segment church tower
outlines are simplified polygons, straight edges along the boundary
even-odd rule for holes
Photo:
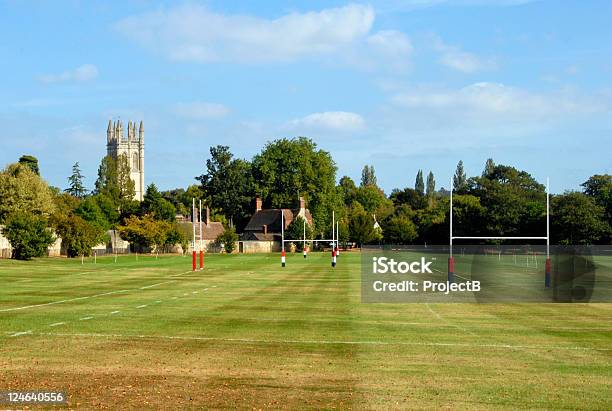
[[[107,155],[111,156],[116,159],[123,154],[127,156],[130,167],[130,176],[135,184],[135,200],[142,201],[145,192],[144,179],[144,127],[142,120],[137,128],[136,122],[129,121],[127,127],[127,136],[124,134],[122,120],[115,121],[109,120],[107,131]]]

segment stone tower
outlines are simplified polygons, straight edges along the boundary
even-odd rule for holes
[[[119,155],[124,154],[127,156],[130,167],[130,176],[135,184],[135,200],[142,201],[145,192],[144,179],[144,127],[141,120],[137,131],[136,122],[129,121],[127,128],[127,137],[123,131],[123,125],[120,119],[115,122],[109,120],[107,131],[107,155],[111,156],[116,159]]]

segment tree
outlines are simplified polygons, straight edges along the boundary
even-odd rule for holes
[[[355,201],[361,204],[366,211],[372,214],[376,213],[381,214],[387,214],[392,211],[393,206],[392,202],[388,199],[380,188],[372,185],[362,186],[357,189],[356,194]]]
[[[18,213],[27,213],[47,218],[55,211],[55,202],[51,191],[45,181],[28,167],[22,164],[16,163],[7,166],[0,174],[0,224],[4,222],[9,214]]]
[[[423,178],[423,173],[420,169],[417,173],[415,185],[415,190],[419,193],[423,195],[425,194],[425,186]]]
[[[305,220],[300,216],[295,217],[287,228],[285,232],[286,239],[293,240],[304,240],[304,226]],[[306,230],[305,236],[307,240],[312,239],[313,234],[312,229],[308,223],[305,224]],[[297,241],[296,243],[298,251],[302,251],[304,245],[303,241]]]
[[[251,203],[254,193],[254,186],[251,171],[251,163],[241,159],[234,159],[228,146],[210,147],[211,158],[206,161],[206,173],[196,178],[201,184],[201,189],[206,195],[209,201],[209,205],[220,210],[225,214],[232,224],[236,223],[241,225],[245,223],[252,210]]]
[[[62,238],[62,247],[65,248],[68,257],[86,256],[90,255],[93,247],[101,243],[105,240],[105,232],[103,228],[96,224],[89,223],[77,215],[73,215],[61,218],[56,223],[56,233]]]
[[[383,222],[383,233],[385,242],[389,244],[411,244],[418,235],[417,229],[414,223],[411,219],[408,213],[404,211],[392,216]]]
[[[135,184],[130,175],[130,168],[128,159],[125,154],[120,154],[116,160],[111,156],[105,156],[102,160],[98,170],[98,178],[95,184],[95,190],[96,194],[102,194],[109,198],[116,206],[120,210],[128,206],[128,203],[132,201],[135,195]]]
[[[39,164],[38,160],[36,157],[29,155],[22,155],[19,159],[19,164],[21,164],[27,167],[37,175],[40,175]]]
[[[47,229],[45,219],[30,213],[19,211],[12,214],[6,219],[4,228],[2,228],[2,234],[7,238],[11,245],[12,249],[12,258],[20,260],[29,260],[35,257],[41,257],[45,254],[47,249],[55,240],[50,230]]]
[[[327,232],[331,232],[331,210],[336,210],[337,218],[342,218],[345,210],[342,197],[342,190],[336,187],[336,166],[329,152],[318,149],[313,140],[303,137],[292,139],[281,139],[268,143],[260,153],[253,160],[253,173],[257,187],[255,192],[262,196],[265,206],[273,208],[294,208],[299,196],[306,198],[313,217],[313,222],[316,236],[320,236]]]
[[[546,211],[545,205],[546,201],[545,187],[534,179],[529,173],[504,165],[498,165],[485,177],[470,178],[466,193],[477,197],[486,211],[480,227],[483,231],[482,235],[509,236],[542,236],[544,232]]]
[[[159,250],[163,246],[168,244],[168,237],[173,234],[173,224],[166,221],[155,220],[152,216],[147,215],[140,217],[134,215],[127,218],[123,225],[119,226],[120,236],[134,245],[136,249],[144,250],[150,248],[155,250]]]
[[[409,205],[413,210],[423,209],[427,207],[427,202],[424,196],[416,190],[411,188],[404,188],[403,190],[395,189],[391,192],[390,198],[396,207],[405,204]]]
[[[235,250],[236,244],[239,239],[234,227],[229,227],[231,228],[226,229],[223,233],[219,234],[216,239],[215,242],[218,246],[222,246],[226,253],[231,253]]]
[[[71,175],[68,179],[70,186],[64,191],[76,198],[82,198],[86,195],[87,191],[83,184],[83,176],[80,169],[78,161],[73,166]]]
[[[339,187],[342,193],[345,205],[350,206],[356,198],[357,188],[355,182],[351,178],[347,176],[343,176],[339,182]]]
[[[467,188],[467,177],[464,168],[462,160],[460,160],[457,165],[456,171],[453,178],[453,187],[456,192],[461,192]]]
[[[142,207],[142,211],[146,214],[150,214],[154,219],[163,220],[171,222],[175,221],[176,209],[168,200],[164,199],[154,183],[151,183],[147,188],[141,205]]]
[[[566,192],[565,194],[553,197],[552,206],[552,225],[551,229],[554,241],[560,244],[569,245],[585,245],[596,244],[602,239],[610,235],[610,228],[605,219],[605,212],[604,208],[596,204],[592,198],[582,193],[576,192]]]
[[[349,222],[349,228],[350,238],[355,242],[361,246],[365,244],[369,243],[377,238],[377,233],[374,227],[374,218],[364,210],[362,206],[358,205],[351,210]]]
[[[496,166],[495,163],[492,158],[488,158],[490,159],[487,159],[485,165],[482,175],[482,177],[486,177],[491,175],[493,172]]]
[[[426,195],[431,203],[435,194],[435,185],[436,185],[434,176],[432,172],[430,171],[427,177],[426,191]]]
[[[375,175],[375,171],[373,166],[371,166],[365,165],[362,170],[361,181],[361,187],[374,186],[378,185],[377,184],[377,179]]]
[[[603,175],[594,175],[581,185],[584,187],[584,193],[592,198],[595,202],[597,204],[605,209],[607,221],[610,227],[612,227],[612,175],[605,174]]]

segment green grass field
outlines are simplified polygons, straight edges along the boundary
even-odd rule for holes
[[[279,255],[208,255],[205,271],[191,273],[190,258],[121,256],[116,264],[113,258],[99,258],[96,266],[89,260],[41,259],[29,262],[0,261],[0,390],[64,390],[70,395],[70,407],[92,407],[155,409],[165,408],[406,409],[612,409],[612,304],[362,304],[360,297],[360,256],[356,253],[343,253],[335,270],[331,268],[329,254],[312,254],[306,261],[299,255],[288,255],[286,268],[280,268]]]

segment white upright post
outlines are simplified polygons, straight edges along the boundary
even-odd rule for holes
[[[550,247],[550,185],[549,179],[547,176],[546,195],[546,225],[547,229],[546,240],[546,252],[545,275],[545,288],[549,288],[551,284],[551,270]]]
[[[303,257],[306,258],[307,258],[306,238],[306,219],[304,219],[303,226]]]
[[[339,256],[340,252],[339,245],[339,221],[336,221],[336,256]]]
[[[450,228],[449,233],[450,231],[449,238],[450,256],[452,259],[453,255],[453,190],[454,186],[453,179],[451,176],[450,183],[450,205],[449,218]]]
[[[450,283],[454,282],[454,268],[453,245],[453,196],[454,186],[453,179],[451,176],[450,181],[450,196],[449,219],[449,251],[448,268],[447,281]]]
[[[286,266],[286,255],[285,251],[284,230],[284,214],[283,209],[280,209],[281,215],[281,266],[284,267]]]
[[[335,232],[335,211],[332,211],[332,260],[331,264],[333,268],[334,267],[336,266],[336,253]]]
[[[200,198],[199,203],[199,231],[200,235],[199,242],[199,266],[200,270],[203,270],[204,266],[203,255],[203,233],[202,212],[202,201]]]
[[[192,271],[196,271],[196,224],[195,222],[197,217],[196,217],[195,196],[192,200]]]

